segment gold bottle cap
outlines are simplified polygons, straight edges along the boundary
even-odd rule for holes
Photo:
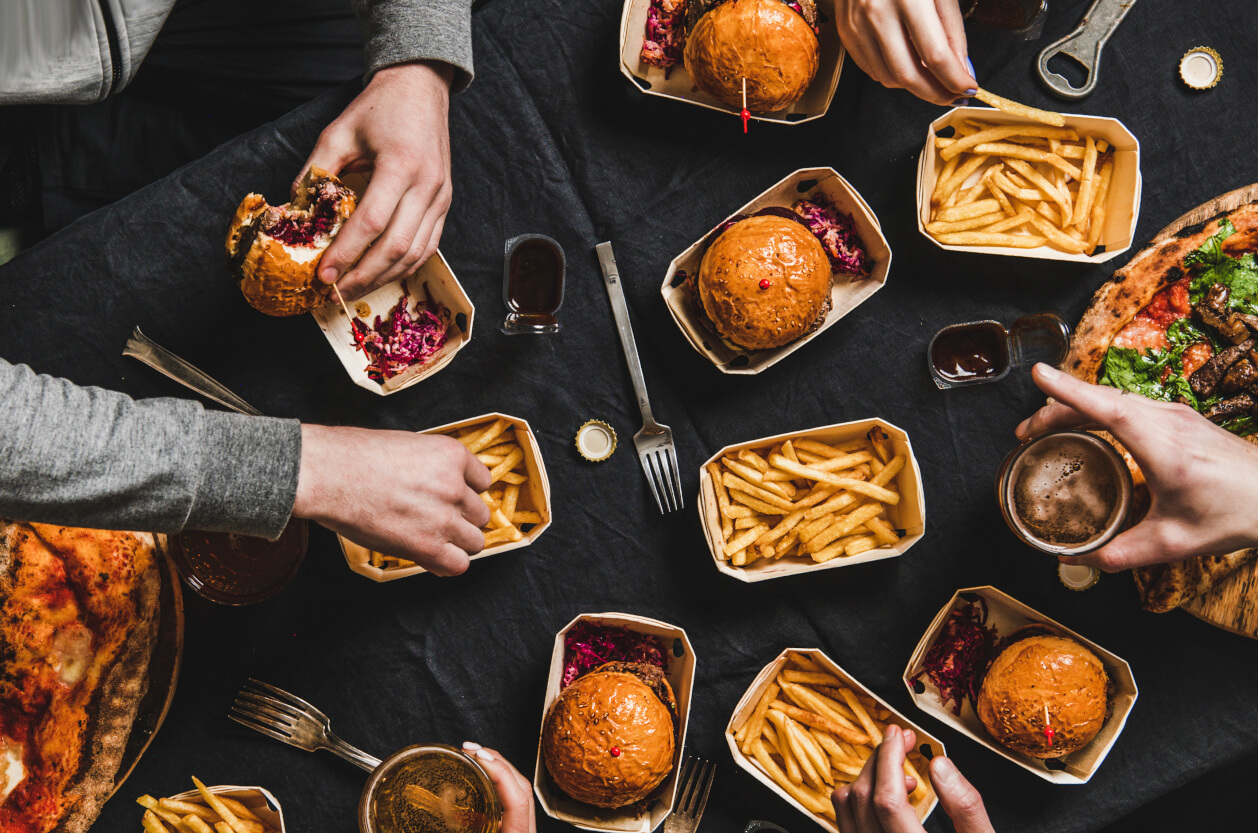
[[[1099,582],[1100,572],[1096,568],[1085,565],[1070,565],[1059,562],[1058,571],[1059,579],[1064,586],[1073,591],[1081,591],[1088,590]]]
[[[1185,54],[1182,58],[1179,65],[1179,73],[1182,81],[1191,88],[1201,90],[1213,88],[1217,84],[1223,73],[1222,59],[1216,51],[1208,47],[1196,47]]]
[[[578,451],[585,460],[592,462],[600,462],[607,459],[617,448],[617,438],[614,429],[606,423],[599,420],[590,420],[581,426],[576,435],[575,442]]]

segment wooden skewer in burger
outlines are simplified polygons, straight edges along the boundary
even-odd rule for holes
[[[789,107],[802,97],[817,73],[820,57],[815,2],[811,0],[691,0],[687,12],[688,34],[683,56],[686,69],[696,86],[734,110],[741,106],[751,114],[771,113]],[[745,97],[740,95],[740,80],[745,88]]]

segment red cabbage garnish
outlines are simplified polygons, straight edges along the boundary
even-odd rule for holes
[[[425,299],[417,305],[413,315],[409,310],[409,294],[406,283],[402,283],[402,298],[391,310],[386,320],[377,315],[371,328],[358,318],[352,319],[351,324],[358,347],[366,353],[370,360],[367,370],[368,377],[379,384],[415,365],[425,363],[446,344],[448,311],[432,300],[424,284]]]
[[[806,223],[825,248],[834,272],[858,276],[868,276],[869,258],[861,246],[852,217],[840,211],[821,197],[811,200],[800,199],[792,208]]]
[[[655,636],[640,633],[620,627],[599,625],[581,621],[569,631],[565,638],[564,663],[561,688],[565,688],[578,678],[608,662],[632,662],[650,664],[667,671],[667,657],[662,642]]]
[[[961,715],[962,701],[968,699],[972,707],[977,708],[977,688],[994,652],[996,641],[996,629],[986,627],[988,612],[985,600],[979,597],[977,601],[954,608],[939,637],[926,653],[923,670],[909,680],[910,684],[917,682],[926,674],[939,691],[944,706],[951,701],[954,714]]]
[[[682,62],[685,39],[684,23],[685,9],[687,0],[652,0],[648,11],[643,45],[640,54],[640,60],[644,63],[665,69],[666,79],[674,66]]]

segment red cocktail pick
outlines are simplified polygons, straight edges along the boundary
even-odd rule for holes
[[[343,299],[338,286],[334,283],[332,286],[339,302],[348,319],[357,344],[360,349],[364,349],[364,336],[355,323],[355,318],[351,315],[349,310]]]
[[[748,133],[748,128],[749,120],[751,115],[746,105],[746,80],[744,76],[742,80],[743,107],[740,113],[743,125],[743,130],[744,134]]]
[[[1052,747],[1055,731],[1049,722],[1049,714],[1047,705],[1045,705],[1045,726],[1043,732]]]

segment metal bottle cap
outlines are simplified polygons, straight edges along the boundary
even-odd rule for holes
[[[1222,59],[1216,51],[1208,47],[1197,47],[1184,54],[1179,65],[1179,73],[1182,81],[1188,86],[1194,89],[1201,90],[1210,89],[1217,85],[1223,73]]]
[[[1100,572],[1096,568],[1085,565],[1070,565],[1059,562],[1058,569],[1059,579],[1064,586],[1073,591],[1083,591],[1095,586],[1099,580]]]
[[[578,451],[585,460],[592,462],[600,462],[610,457],[617,447],[617,438],[614,429],[606,423],[599,420],[589,420],[581,426],[576,435],[575,442]]]

